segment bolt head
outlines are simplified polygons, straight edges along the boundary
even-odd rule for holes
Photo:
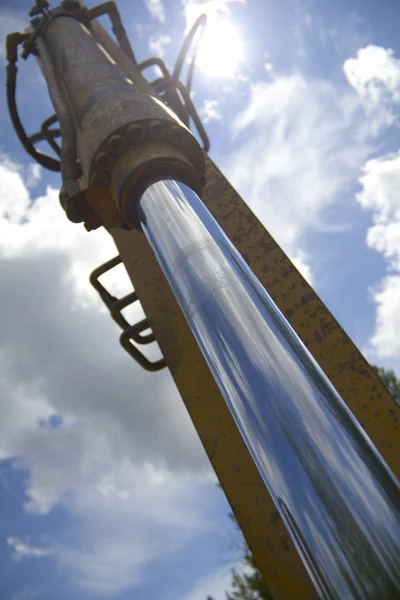
[[[166,132],[164,124],[160,121],[158,120],[154,120],[149,123],[148,127],[148,131],[149,135],[152,139],[156,141],[160,141],[164,139],[165,137]]]
[[[127,132],[127,136],[130,142],[134,144],[144,141],[145,137],[145,130],[140,124],[134,123],[128,127]]]
[[[103,188],[107,186],[108,184],[108,178],[106,174],[102,171],[98,172],[94,172],[91,177],[91,185],[96,188]]]
[[[109,170],[111,167],[113,163],[113,159],[110,153],[106,152],[102,152],[97,155],[95,159],[95,163],[98,168],[102,170]]]
[[[172,143],[173,144],[177,146],[181,147],[184,145],[186,136],[187,136],[187,132],[182,128],[176,125],[173,125],[170,129],[168,133],[169,138]]]
[[[127,143],[124,137],[120,135],[112,135],[110,138],[108,143],[110,151],[115,154],[120,154],[125,151],[127,147]]]

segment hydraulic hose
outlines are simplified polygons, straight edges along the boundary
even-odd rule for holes
[[[12,124],[17,135],[26,152],[33,158],[43,167],[55,172],[60,172],[60,162],[57,160],[47,155],[42,153],[35,148],[26,133],[23,127],[19,117],[16,101],[16,87],[17,71],[16,60],[9,60],[7,65],[6,78],[6,93],[8,110]],[[7,44],[8,42],[9,35],[7,36]]]
[[[176,61],[173,72],[172,76],[178,80],[185,60],[188,54],[190,47],[194,40],[197,32],[199,28],[204,28],[207,22],[207,15],[202,13],[196,21],[184,40]],[[196,53],[198,48],[198,44],[196,44],[194,51]],[[190,83],[194,74],[191,72],[190,79]],[[194,53],[193,61],[195,61],[195,55]]]

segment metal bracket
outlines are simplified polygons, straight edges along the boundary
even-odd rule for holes
[[[30,142],[34,145],[41,141],[47,141],[51,147],[58,156],[61,156],[61,148],[54,139],[61,137],[61,132],[59,128],[49,128],[54,124],[58,122],[57,116],[55,114],[49,117],[42,123],[41,130],[33,134],[29,138]]]
[[[51,147],[58,156],[61,157],[61,149],[55,140],[56,134],[60,131],[61,136],[61,130],[52,130],[48,128],[52,125],[58,122],[58,118],[55,114],[47,119],[42,123],[41,131],[43,136],[43,139],[46,140]]]
[[[114,297],[99,281],[99,277],[118,265],[123,262],[119,255],[94,269],[90,276],[90,282],[99,294],[104,303],[109,310],[112,318],[123,330],[120,336],[120,342],[122,346],[135,360],[139,364],[146,370],[152,372],[158,371],[167,366],[164,358],[157,361],[153,362],[146,358],[142,352],[130,341],[133,340],[138,344],[144,345],[156,341],[153,332],[145,334],[142,333],[150,328],[149,322],[146,318],[132,325],[125,318],[120,311],[137,301],[138,297],[135,291],[121,298]]]

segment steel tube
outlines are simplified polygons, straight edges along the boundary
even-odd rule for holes
[[[270,297],[194,192],[184,185],[173,181],[154,183],[142,196],[139,207],[142,228],[176,297],[246,444],[321,598],[334,599],[391,599],[400,597],[400,489],[397,480],[336,391]]]
[[[45,34],[45,39],[51,53],[56,73],[61,74],[63,90],[71,106],[76,127],[80,126],[94,106],[111,98],[119,93],[126,93],[131,94],[135,89],[98,45],[95,39],[81,23],[72,17],[64,16],[53,20],[48,27]]]
[[[58,79],[56,75],[51,56],[45,40],[39,36],[36,42],[40,55],[40,62],[47,85],[51,101],[60,125],[61,139],[61,174],[63,182],[77,180],[80,175],[77,164],[76,143],[76,133],[73,120],[64,97],[61,91]]]

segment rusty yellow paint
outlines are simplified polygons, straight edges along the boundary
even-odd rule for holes
[[[303,566],[217,387],[184,318],[144,236],[140,232],[115,229],[111,232],[186,407],[260,569],[276,599],[310,600],[317,597]],[[361,423],[396,474],[400,476],[400,459],[398,435],[398,423],[400,412],[380,380],[317,295],[214,164],[207,158],[207,185],[204,192],[204,202],[238,249]],[[119,49],[99,25],[95,23],[93,30],[102,40],[107,50],[141,91],[149,91],[149,87],[133,64]]]
[[[165,278],[158,265],[143,234],[133,231],[112,230],[112,234],[127,270],[131,278],[172,375],[199,436],[245,536],[253,552],[258,564],[276,599],[310,599],[315,597],[306,573],[270,497],[208,368]]]
[[[105,188],[101,189],[92,187],[88,187],[85,196],[95,213],[101,218],[101,221],[109,227],[119,227],[121,223],[121,218],[119,212],[110,192],[110,188]]]
[[[400,409],[371,367],[318,296],[290,261],[287,256],[213,163],[209,160],[207,169],[208,183],[205,189],[203,200],[266,289],[331,381],[395,473],[400,477],[400,444],[399,435]]]

